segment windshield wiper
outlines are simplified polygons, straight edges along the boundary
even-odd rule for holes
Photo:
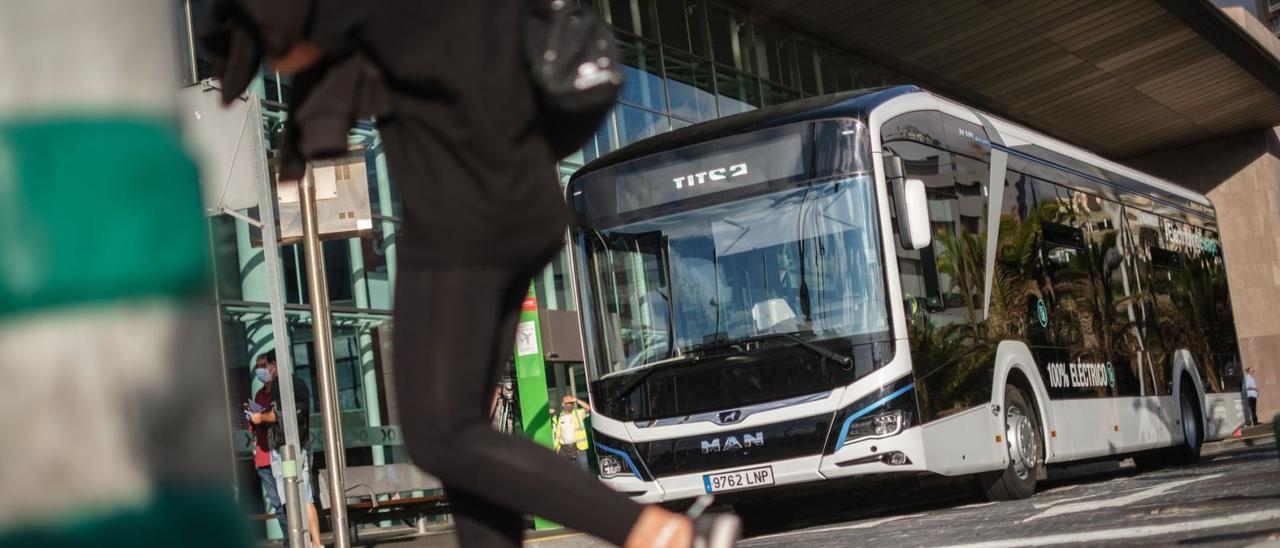
[[[645,371],[639,373],[615,396],[615,400],[622,401],[655,372],[675,366],[693,365],[702,358],[701,352],[749,343],[775,339],[785,339],[804,349],[808,350],[826,360],[834,361],[847,370],[854,366],[854,359],[813,343],[798,336],[794,333],[771,333],[761,335],[695,347],[689,352],[700,352],[696,354],[689,353],[647,364]]]
[[[822,357],[836,362],[846,369],[852,368],[854,364],[853,358],[838,353],[813,343],[798,336],[792,333],[778,333],[779,337],[786,338]]]
[[[622,401],[645,381],[649,377],[656,372],[660,370],[679,365],[691,365],[700,360],[700,356],[686,354],[657,361],[646,365],[645,370],[639,373],[626,385],[622,389],[615,397],[615,401]]]
[[[853,367],[854,361],[851,357],[843,355],[813,343],[793,333],[786,332],[782,333],[773,333],[699,346],[690,350],[700,352],[739,345],[753,342],[757,342],[774,339],[786,339],[807,350],[827,360],[832,360],[847,369]]]

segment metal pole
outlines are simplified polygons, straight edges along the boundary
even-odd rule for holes
[[[309,519],[303,516],[309,516],[308,512],[304,512],[300,504],[294,504],[301,498],[298,476],[298,469],[296,465],[285,467],[284,482],[285,495],[287,500],[285,508],[287,532],[285,532],[289,541],[289,546],[298,547],[310,546],[309,540],[304,533],[303,524],[307,523],[309,528]],[[297,456],[294,445],[287,444],[279,448],[282,463],[297,463]]]
[[[197,47],[194,36],[191,2],[191,0],[184,0],[184,10],[185,28],[188,47],[188,61],[191,74],[191,78],[190,82],[200,82],[200,77],[198,72],[196,51]]]
[[[230,382],[227,371],[225,336],[222,317],[222,298],[216,289],[213,296],[214,300],[213,308],[214,324],[218,343],[218,361],[221,371],[224,396],[224,400],[229,407],[234,410],[234,405],[230,392]],[[228,463],[233,484],[231,486],[236,500],[240,501],[240,495],[236,461],[234,426],[235,420],[227,420]],[[209,218],[206,218],[206,229],[211,264],[215,260],[214,253],[213,229]],[[221,283],[217,272],[214,268],[213,287],[218,288]],[[238,416],[237,412],[231,416]]]
[[[266,171],[262,170],[257,176],[259,189],[259,212],[265,265],[267,270],[269,302],[274,346],[276,350],[278,375],[276,388],[280,391],[282,408],[279,417],[285,429],[285,445],[280,449],[286,511],[286,523],[288,530],[284,532],[293,547],[304,547],[303,534],[306,513],[300,506],[310,501],[301,501],[298,479],[297,455],[308,448],[300,447],[291,355],[292,348],[284,305],[284,297],[274,208],[276,200]],[[255,154],[264,156],[262,132],[256,125],[261,119],[259,95],[252,92],[249,96],[249,113],[247,123],[256,124],[251,134]]]
[[[309,168],[305,177],[299,182],[306,272],[312,311],[312,317],[318,386],[321,408],[330,503],[330,514],[335,548],[349,548],[346,524],[345,489],[343,475],[345,465],[332,348],[332,339],[323,253],[318,232],[314,180],[312,172]]]

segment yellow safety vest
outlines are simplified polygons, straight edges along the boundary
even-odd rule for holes
[[[584,410],[575,408],[572,412],[576,448],[581,451],[587,450],[589,445],[586,431],[584,423]],[[552,419],[553,439],[553,450],[558,452],[562,445],[561,439],[559,415]]]

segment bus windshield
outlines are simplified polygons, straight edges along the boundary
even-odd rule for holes
[[[596,302],[591,306],[606,359],[596,365],[597,379],[768,334],[791,333],[809,340],[861,337],[886,333],[889,328],[873,184],[869,176],[862,174],[799,184],[784,190],[632,223],[585,235]]]

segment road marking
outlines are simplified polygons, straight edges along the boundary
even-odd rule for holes
[[[1054,506],[1037,515],[1022,519],[1023,523],[1039,519],[1073,513],[1096,510],[1102,508],[1106,508],[1126,506],[1139,501],[1158,496],[1182,486],[1197,482],[1221,477],[1222,473],[1204,476],[1161,484],[1123,496],[1107,500],[1097,500],[1067,504],[1060,506]]]
[[[801,534],[808,534],[847,530],[862,529],[874,527],[895,521],[911,518],[922,517],[927,515],[923,513],[889,517],[865,521],[849,525],[816,529],[807,529],[774,534],[751,538],[750,541],[779,538],[789,536]]]
[[[1180,521],[1172,523],[1084,532],[1007,539],[949,546],[943,548],[993,548],[1110,541],[1131,539],[1241,525],[1249,523],[1280,519],[1280,508],[1235,515],[1192,521]]]

